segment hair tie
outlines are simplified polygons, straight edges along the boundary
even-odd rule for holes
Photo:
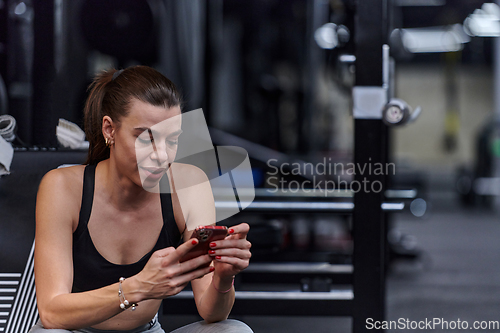
[[[117,71],[113,74],[112,78],[112,82],[113,81],[125,70],[123,69]]]

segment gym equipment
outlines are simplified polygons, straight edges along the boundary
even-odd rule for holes
[[[328,197],[325,203],[318,204],[312,199],[317,209],[312,208],[311,201],[291,201],[290,197],[274,198],[277,203],[257,200],[242,214],[256,213],[269,214],[300,212],[352,215],[352,228],[354,243],[352,264],[340,265],[328,263],[259,263],[256,267],[252,262],[248,270],[240,275],[243,282],[248,277],[257,281],[268,281],[273,276],[275,280],[295,282],[318,275],[336,286],[329,292],[303,292],[298,288],[294,290],[242,290],[237,288],[235,305],[231,314],[238,315],[308,315],[349,316],[353,318],[353,332],[366,332],[365,318],[381,321],[385,319],[385,285],[387,230],[387,212],[384,208],[385,199],[384,194],[389,184],[386,175],[364,175],[357,173],[353,181],[361,182],[366,179],[370,182],[381,182],[384,190],[379,193],[357,192],[354,196],[344,200]],[[388,1],[372,2],[364,1],[356,4],[353,35],[356,52],[351,56],[343,56],[341,63],[346,67],[355,65],[356,85],[353,89],[355,136],[354,162],[357,166],[389,162],[389,130],[383,119],[383,111],[391,98],[390,64],[388,36],[391,8]],[[164,301],[164,313],[195,313],[192,295],[188,290]],[[256,144],[245,146],[243,141],[231,139],[231,143],[245,148],[250,156],[265,162],[271,158],[276,160],[277,165],[290,162],[290,157],[265,149],[259,150]],[[408,114],[403,122],[394,122],[404,124],[413,114],[416,119],[419,114],[408,107],[400,110]],[[217,144],[217,137],[223,138],[224,134],[219,131],[211,131],[212,138]],[[337,288],[336,282],[348,283],[349,287],[342,289]]]
[[[421,107],[419,106],[414,110],[404,101],[400,99],[396,98],[392,98],[389,102],[383,109],[383,114],[382,118],[385,124],[389,126],[395,126],[407,124],[413,122],[417,119],[421,112]]]

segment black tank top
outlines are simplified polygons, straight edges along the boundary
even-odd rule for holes
[[[140,272],[154,252],[160,249],[172,246],[177,247],[182,241],[181,235],[174,218],[171,196],[169,193],[160,194],[163,220],[163,226],[157,241],[153,249],[138,261],[136,263],[125,265],[120,265],[114,264],[108,261],[98,252],[93,243],[87,226],[91,213],[94,194],[96,165],[86,165],[84,173],[83,190],[81,207],[79,216],[79,220],[77,228],[73,234],[73,268],[74,274],[72,292],[82,292],[97,289],[118,282],[120,277],[130,277]]]

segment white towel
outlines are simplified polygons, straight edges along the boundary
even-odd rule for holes
[[[72,149],[84,149],[89,147],[89,143],[86,141],[84,141],[85,137],[85,133],[75,124],[66,120],[61,118],[57,127],[56,128],[56,135],[58,140],[64,147],[68,147]]]

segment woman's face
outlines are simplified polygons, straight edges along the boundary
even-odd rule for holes
[[[115,159],[117,163],[117,167],[121,169],[124,174],[129,175],[133,182],[147,190],[153,191],[167,170],[170,164],[174,161],[177,150],[178,138],[181,133],[181,111],[179,106],[168,108],[155,106],[133,98],[130,103],[130,110],[128,115],[122,118],[120,125],[115,131],[114,146]]]

